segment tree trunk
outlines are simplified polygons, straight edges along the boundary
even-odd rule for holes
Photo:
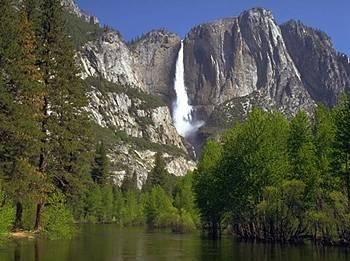
[[[23,206],[21,202],[17,202],[16,205],[16,213],[14,227],[15,230],[22,229],[23,227],[22,221],[23,211]]]
[[[38,203],[37,205],[36,216],[35,227],[33,228],[37,231],[40,231],[42,228],[42,219],[41,221],[43,205],[42,203]]]

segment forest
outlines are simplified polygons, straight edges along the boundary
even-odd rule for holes
[[[219,141],[209,141],[204,149],[202,157],[194,174],[194,189],[198,206],[206,228],[215,235],[225,228],[241,239],[267,242],[296,243],[308,240],[324,244],[348,244],[350,239],[350,178],[349,165],[350,143],[350,98],[344,95],[337,106],[330,110],[321,105],[317,106],[313,114],[308,116],[305,112],[299,112],[293,118],[288,118],[277,112],[266,112],[255,108],[249,115],[247,120],[226,131]]]
[[[19,2],[11,0],[0,0],[0,106],[0,237],[6,238],[9,232],[26,231],[52,238],[69,238],[74,234],[78,223],[115,223],[121,225],[147,225],[154,228],[168,227],[175,231],[193,230],[199,224],[199,215],[194,205],[191,174],[184,178],[175,178],[167,172],[161,155],[157,154],[154,169],[149,173],[147,181],[142,191],[138,188],[136,175],[128,172],[121,187],[116,186],[110,174],[108,152],[103,142],[94,134],[93,125],[86,110],[88,84],[81,80],[75,58],[75,43],[66,32],[67,17],[59,0],[49,1],[27,0]]]

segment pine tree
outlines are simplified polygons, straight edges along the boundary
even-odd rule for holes
[[[121,186],[121,190],[125,193],[129,191],[134,191],[134,192],[138,190],[137,179],[137,173],[135,172],[133,172],[132,176],[128,170],[125,175],[124,179]]]
[[[100,142],[97,146],[95,154],[94,166],[91,174],[93,181],[101,185],[105,185],[110,181],[109,178],[109,161],[104,144],[103,142]]]
[[[14,2],[10,0],[0,0],[0,71],[0,164],[1,176],[7,180],[11,180],[13,178],[15,171],[15,160],[18,141],[16,135],[16,131],[14,119],[18,113],[18,105],[14,102],[16,87],[13,82],[14,76],[14,63],[17,59],[17,54],[19,49],[18,40],[18,22],[13,5]],[[17,215],[15,216],[21,216],[21,208],[22,206],[20,202],[16,202],[17,208]],[[19,217],[16,222],[17,226],[21,226]]]
[[[85,94],[85,88],[81,80],[78,75],[78,70],[74,58],[74,50],[72,45],[64,30],[64,23],[62,6],[60,0],[54,0],[50,1],[42,1],[40,8],[41,11],[38,29],[38,37],[40,46],[39,55],[39,63],[42,74],[42,80],[44,88],[41,111],[42,118],[41,125],[41,131],[43,135],[42,144],[38,167],[41,172],[54,181],[54,184],[67,195],[68,200],[82,189],[81,183],[85,178],[89,168],[91,151],[91,136],[87,114],[84,108],[87,104],[87,98]],[[42,200],[37,207],[36,229],[41,229],[41,212],[46,200]]]
[[[144,186],[144,190],[147,191],[151,190],[154,186],[160,186],[165,189],[165,187],[167,187],[169,179],[169,175],[170,175],[166,169],[166,164],[163,158],[161,153],[157,153],[155,159],[155,163],[154,167],[148,175],[146,182]]]
[[[23,200],[28,199],[36,201],[49,187],[44,177],[36,168],[38,156],[38,151],[41,135],[39,121],[40,123],[40,104],[42,92],[40,81],[41,77],[38,66],[36,66],[36,43],[31,21],[29,21],[26,7],[26,0],[18,11],[11,2],[8,9],[5,2],[3,8],[9,13],[2,17],[6,20],[1,24],[6,26],[9,18],[13,19],[9,28],[1,28],[2,33],[12,34],[4,39],[11,38],[11,42],[6,41],[1,43],[5,50],[3,58],[8,58],[7,63],[0,66],[4,70],[4,74],[6,79],[3,86],[5,88],[3,94],[8,95],[6,100],[1,100],[1,104],[11,110],[1,111],[2,120],[6,119],[1,132],[4,132],[5,139],[1,141],[2,148],[8,152],[3,154],[10,156],[3,160],[12,168],[5,170],[9,182],[8,187],[9,192],[16,203],[16,213],[15,228],[21,228],[22,224],[22,204]]]

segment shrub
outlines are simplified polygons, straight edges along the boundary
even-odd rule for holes
[[[191,214],[192,213],[190,213],[184,209],[180,209],[178,214],[177,217],[176,222],[172,224],[172,230],[173,232],[182,233],[190,232],[195,230],[196,228],[196,222]]]
[[[6,198],[5,193],[2,189],[0,183],[0,241],[1,241],[7,237],[10,230],[14,221],[14,216],[15,212],[13,207],[10,202],[8,202]]]
[[[73,216],[70,210],[67,208],[64,195],[57,192],[51,196],[48,201],[48,206],[44,209],[43,216],[43,223],[46,235],[51,239],[71,238],[74,232],[74,223]]]

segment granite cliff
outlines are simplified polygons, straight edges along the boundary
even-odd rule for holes
[[[271,12],[262,8],[255,8],[244,12],[237,17],[222,19],[193,27],[184,39],[184,56],[185,82],[190,100],[195,109],[193,117],[206,122],[195,138],[190,139],[192,143],[203,142],[205,138],[243,119],[254,105],[269,110],[278,110],[287,115],[293,115],[301,109],[311,113],[318,102],[332,107],[342,92],[350,90],[350,59],[344,54],[340,54],[335,50],[329,37],[321,31],[308,27],[297,21],[290,21],[282,25],[278,25]],[[176,62],[182,39],[176,34],[163,30],[155,30],[146,34],[131,42],[126,42],[118,31],[106,27],[101,29],[94,39],[85,42],[77,49],[77,60],[82,66],[82,77],[91,87],[91,102],[89,109],[97,125],[115,133],[123,132],[126,136],[112,146],[110,155],[114,162],[124,162],[121,166],[113,168],[117,174],[125,172],[125,168],[139,172],[140,180],[144,179],[152,165],[156,151],[162,151],[171,172],[177,175],[183,175],[195,166],[195,162],[190,160],[191,146],[176,132],[171,117],[174,99],[174,81]],[[95,24],[96,20],[85,14],[70,0],[66,0],[64,5],[68,11],[90,24]],[[135,139],[144,141],[142,147],[139,142],[129,143]]]

